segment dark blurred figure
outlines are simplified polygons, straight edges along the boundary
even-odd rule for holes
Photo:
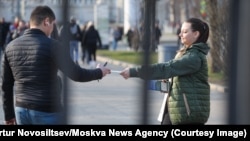
[[[1,56],[2,52],[3,50],[4,52],[5,44],[5,43],[9,27],[9,24],[5,22],[5,20],[6,19],[2,18],[0,20],[0,62],[1,60],[2,54]]]
[[[59,33],[58,28],[56,23],[54,23],[54,27],[50,36],[50,38],[57,40],[59,40]]]
[[[154,52],[157,48],[160,42],[160,39],[162,35],[161,30],[159,26],[159,22],[156,22],[155,25],[155,47],[153,49]]]
[[[133,29],[131,28],[130,27],[126,34],[128,45],[131,50],[132,48],[132,43],[133,33]]]
[[[120,38],[119,36],[118,41],[121,41],[123,38],[123,33],[124,35],[123,28],[122,26],[118,26],[118,29],[120,33]]]
[[[81,27],[81,32],[82,36],[81,43],[82,57],[81,58],[83,63],[84,63],[87,55],[87,51],[85,42],[84,41],[87,30],[87,23],[85,24]]]
[[[102,47],[102,43],[99,33],[95,28],[93,22],[90,21],[87,25],[87,30],[84,36],[83,41],[82,41],[85,46],[86,44],[86,47],[88,55],[87,63],[90,64],[91,60],[92,62],[96,62],[96,51],[98,46],[101,47]]]

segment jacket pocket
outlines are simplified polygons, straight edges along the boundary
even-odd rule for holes
[[[185,93],[183,93],[183,97],[186,110],[188,117],[190,114],[190,108],[186,97]]]

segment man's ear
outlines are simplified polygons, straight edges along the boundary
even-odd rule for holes
[[[44,21],[46,26],[50,25],[49,24],[49,18],[46,18],[45,21]]]

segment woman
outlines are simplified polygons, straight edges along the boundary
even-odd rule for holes
[[[159,63],[150,65],[147,69],[151,75],[148,78],[158,80],[171,78],[171,86],[169,92],[164,114],[163,120],[161,124],[170,124],[174,125],[189,124],[199,124],[204,125],[207,121],[209,117],[210,111],[210,86],[208,82],[208,68],[206,56],[209,50],[210,49],[206,43],[208,39],[209,33],[209,28],[207,24],[199,19],[191,18],[186,21],[182,24],[181,31],[179,35],[181,37],[181,41],[184,47],[178,51],[174,59],[164,63]],[[145,70],[144,66],[134,68],[127,68],[123,70],[120,74],[126,79],[130,77],[139,77],[145,79],[142,74]]]

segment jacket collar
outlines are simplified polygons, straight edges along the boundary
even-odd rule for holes
[[[203,54],[207,55],[210,49],[211,48],[207,45],[209,44],[203,43],[197,43],[193,44],[189,49],[188,47],[188,51],[190,49],[196,49],[203,53]]]
[[[33,29],[29,29],[25,30],[24,34],[27,34],[25,35],[30,34],[41,34],[45,36],[47,35],[41,30],[36,28],[31,28]]]

